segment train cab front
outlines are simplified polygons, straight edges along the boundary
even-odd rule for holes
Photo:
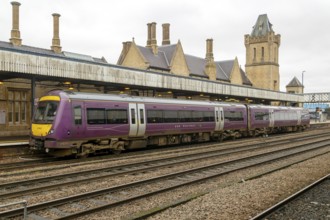
[[[56,144],[55,137],[54,124],[56,116],[60,101],[60,96],[45,96],[40,99],[36,108],[34,114],[32,121],[31,132],[29,144],[31,150],[47,152],[47,148],[44,147],[47,145]]]

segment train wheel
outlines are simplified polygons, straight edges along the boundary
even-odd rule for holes
[[[112,149],[111,152],[116,155],[119,155],[122,151],[123,150],[118,150]]]
[[[124,142],[120,141],[121,142],[118,142],[114,144],[114,149],[111,149],[112,153],[116,155],[120,154],[122,151],[122,150],[126,149],[124,147]]]
[[[74,158],[79,159],[83,159],[88,157],[88,154],[78,154],[74,156],[76,157]]]
[[[223,142],[224,136],[223,134],[222,134],[218,136],[218,142]]]

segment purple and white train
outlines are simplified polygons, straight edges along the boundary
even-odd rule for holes
[[[40,98],[33,119],[31,130],[30,147],[34,150],[42,150],[54,156],[75,156],[80,157],[100,151],[108,151],[119,152],[126,149],[144,148],[151,145],[161,146],[174,144],[215,140],[220,140],[230,137],[253,136],[272,133],[302,130],[309,126],[310,121],[308,110],[301,108],[257,105],[203,101],[168,99],[161,99],[146,97],[135,97],[122,95],[99,94],[70,92],[55,90]]]

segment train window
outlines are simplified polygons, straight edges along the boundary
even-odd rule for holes
[[[131,124],[135,124],[136,123],[135,120],[135,110],[133,107],[131,110]]]
[[[161,110],[148,110],[147,113],[147,123],[163,123],[163,111]]]
[[[231,121],[242,121],[244,120],[243,115],[244,114],[240,111],[225,111],[224,114],[225,119]]]
[[[193,122],[202,122],[203,120],[203,112],[201,111],[192,111],[192,118]]]
[[[203,114],[203,120],[204,122],[208,122],[215,121],[215,117],[214,112],[208,111],[204,111]]]
[[[192,120],[192,112],[190,111],[181,111],[177,112],[179,113],[179,121],[182,122],[191,122]]]
[[[58,102],[52,101],[42,101],[38,103],[38,106],[36,112],[34,116],[33,122],[36,123],[52,123],[55,117],[57,108],[58,106]]]
[[[265,112],[255,112],[255,120],[264,120],[268,121],[269,119],[269,113]]]
[[[74,109],[74,123],[77,125],[81,125],[82,123],[82,115],[81,106],[75,106]]]
[[[125,109],[108,109],[110,110],[106,110],[107,122],[107,124],[127,124],[128,122],[127,110]]]
[[[144,124],[144,113],[143,109],[140,109],[140,114],[139,112],[140,116],[140,123],[143,124]]]
[[[164,121],[165,123],[169,123],[178,122],[178,112],[174,110],[168,110],[164,111]]]
[[[105,109],[99,108],[87,108],[87,120],[88,124],[105,124],[106,120],[105,115]]]

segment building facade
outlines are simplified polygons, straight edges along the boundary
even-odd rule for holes
[[[143,69],[148,70],[154,70],[183,76],[199,78],[239,85],[252,86],[251,82],[243,70],[241,69],[237,57],[231,60],[219,61],[214,61],[213,48],[213,39],[206,39],[206,52],[205,57],[200,57],[186,54],[180,41],[174,44],[170,44],[170,24],[167,23],[162,25],[163,29],[163,36],[162,45],[157,45],[156,32],[156,22],[147,23],[148,28],[147,37],[147,42],[146,46],[137,46],[134,40],[126,42],[123,42],[123,48],[117,63],[118,65]]]
[[[279,65],[279,50],[281,38],[279,34],[276,35],[268,18],[267,14],[259,15],[259,16],[256,22],[250,35],[245,35],[246,59],[245,71],[247,75],[251,81],[254,87],[259,88],[270,90],[279,91],[280,82]]]

